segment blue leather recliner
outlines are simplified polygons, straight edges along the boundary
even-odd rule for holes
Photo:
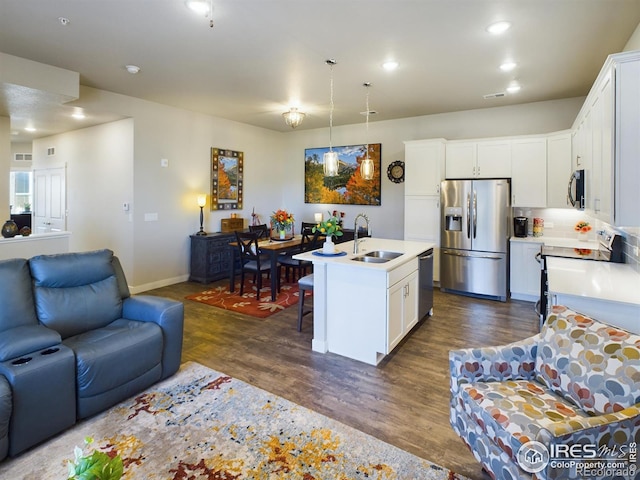
[[[131,296],[120,263],[109,249],[89,252],[39,256],[26,260],[17,259],[0,262],[0,361],[0,460],[7,454],[13,456],[72,425],[76,421],[96,414],[174,374],[179,369],[182,346],[184,312],[182,302],[146,295]],[[9,426],[7,434],[3,436],[7,422]]]

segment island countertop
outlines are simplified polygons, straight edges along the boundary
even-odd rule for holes
[[[346,252],[346,255],[338,256],[322,256],[313,254],[313,252],[306,252],[294,255],[295,259],[305,260],[320,264],[328,263],[333,264],[347,264],[356,268],[363,268],[386,271],[389,271],[413,259],[422,253],[436,246],[432,243],[366,237],[360,240],[358,254],[353,254],[354,241],[342,243],[336,245],[336,250]],[[352,258],[364,255],[370,252],[379,250],[402,253],[402,255],[396,258],[383,263],[373,263],[353,261]]]

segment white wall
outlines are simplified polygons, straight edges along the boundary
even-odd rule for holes
[[[623,49],[623,51],[640,50],[640,25],[639,23],[634,32],[629,39],[627,43]]]
[[[0,116],[0,177],[6,180],[0,183],[0,225],[10,218],[10,198],[9,179],[11,159],[10,148],[10,118]]]

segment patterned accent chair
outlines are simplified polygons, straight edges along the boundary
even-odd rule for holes
[[[524,470],[517,460],[520,447],[530,441],[540,442],[551,452],[558,451],[554,446],[581,444],[598,444],[598,453],[608,452],[605,456],[621,455],[620,460],[628,460],[620,449],[633,443],[640,444],[640,336],[605,324],[560,306],[555,306],[541,332],[530,338],[504,346],[450,351],[451,397],[450,423],[454,429],[492,478],[501,480],[526,479],[585,478],[575,469],[553,468],[552,462],[535,473],[529,464]],[[613,478],[609,474],[592,478]]]

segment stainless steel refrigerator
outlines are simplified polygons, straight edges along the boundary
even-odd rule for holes
[[[509,265],[508,250],[511,225],[510,190],[510,179],[489,179],[487,180],[444,180],[441,186],[441,229],[440,286],[442,291],[481,296],[506,301],[509,287]]]

